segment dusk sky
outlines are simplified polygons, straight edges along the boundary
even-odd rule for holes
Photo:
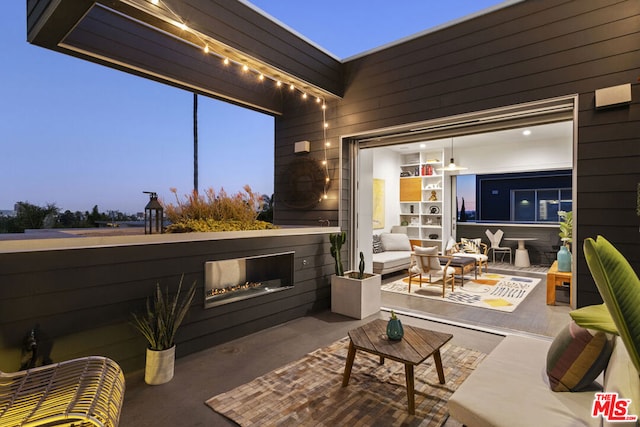
[[[182,196],[193,188],[193,154],[192,93],[32,45],[26,41],[26,0],[10,0],[0,5],[6,24],[2,26],[0,44],[3,65],[0,70],[0,178],[3,185],[0,194],[0,210],[12,209],[16,202],[23,201],[42,206],[51,202],[62,210],[89,211],[97,204],[100,211],[117,210],[128,213],[141,212],[149,199],[142,191],[156,191],[165,201],[173,201],[169,189],[174,186]],[[451,0],[447,1],[403,0],[396,2],[385,0],[329,0],[309,3],[296,0],[256,0],[252,3],[316,44],[342,59],[434,27],[501,3],[495,0]],[[223,187],[228,193],[239,192],[246,183],[257,193],[271,195],[273,191],[273,149],[274,129],[272,117],[208,98],[199,96],[199,189]]]

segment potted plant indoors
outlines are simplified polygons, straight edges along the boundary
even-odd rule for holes
[[[561,220],[559,225],[560,229],[559,236],[561,238],[562,244],[557,254],[557,266],[559,272],[571,272],[571,258],[570,245],[572,242],[572,236],[573,224],[572,211],[559,211],[558,214]]]
[[[342,232],[338,234],[330,234],[331,254],[335,261],[335,274],[331,278],[331,308],[332,312],[359,319],[367,317],[379,311],[381,302],[381,275],[364,272],[365,268],[364,254],[360,251],[359,271],[343,271],[340,250],[346,239],[346,233]]]
[[[168,289],[163,293],[158,283],[152,297],[147,298],[145,311],[139,314],[133,313],[133,324],[149,342],[146,353],[145,376],[145,383],[152,385],[162,384],[172,380],[174,373],[175,351],[175,335],[189,309],[195,294],[196,286],[195,281],[182,300],[180,298],[184,274],[180,280],[176,295],[171,300]]]

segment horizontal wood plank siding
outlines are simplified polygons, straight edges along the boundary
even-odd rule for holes
[[[640,143],[640,108],[638,47],[640,43],[640,2],[632,0],[593,0],[587,1],[548,0],[521,2],[370,54],[354,58],[345,64],[345,93],[343,99],[330,102],[329,138],[334,141],[343,136],[389,127],[562,96],[578,95],[577,204],[574,208],[577,227],[574,250],[577,261],[577,305],[582,306],[601,301],[584,260],[580,241],[601,234],[610,239],[629,260],[636,270],[640,271],[639,220],[635,213],[636,186],[640,179]],[[618,109],[594,111],[594,90],[624,83],[633,83],[633,104]],[[306,113],[286,109],[276,129],[276,157],[280,155],[281,135],[289,135],[293,129],[300,131],[309,118]],[[341,200],[342,218],[349,218],[349,150],[343,148],[344,163]],[[296,138],[307,139],[305,135],[296,132]],[[331,162],[339,162],[338,156],[329,158]]]
[[[130,73],[147,77],[191,91],[196,91],[214,98],[272,113],[282,113],[282,96],[274,96],[274,89],[268,85],[256,83],[254,76],[243,74],[238,67],[225,67],[218,57],[211,55],[204,55],[199,49],[189,48],[181,41],[143,25],[136,24],[111,11],[101,8],[93,8],[89,14],[84,18],[64,40],[65,45],[70,45],[83,50],[89,51],[115,62],[105,64]],[[216,87],[215,92],[206,92],[210,87]],[[117,64],[127,64],[126,68]]]
[[[11,371],[19,367],[21,342],[28,331],[37,324],[54,342],[52,357],[56,361],[91,354],[103,354],[117,361],[129,372],[143,367],[145,342],[137,331],[129,324],[132,312],[143,309],[145,300],[158,283],[174,292],[183,273],[185,286],[197,281],[198,291],[186,320],[177,337],[177,351],[180,356],[313,312],[329,308],[330,302],[329,276],[333,271],[333,260],[329,252],[329,240],[326,233],[260,238],[220,240],[114,247],[91,248],[0,254],[0,370]],[[204,263],[208,261],[283,252],[294,251],[294,288],[204,310]]]
[[[280,69],[285,70],[315,85],[323,88],[337,95],[341,95],[343,91],[342,82],[342,66],[341,62],[250,7],[238,1],[212,0],[186,0],[175,4],[175,11],[188,22],[193,22],[196,29],[215,38],[236,49],[243,51]]]

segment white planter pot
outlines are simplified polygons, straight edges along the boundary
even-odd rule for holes
[[[145,382],[150,385],[157,385],[167,383],[173,378],[174,374],[175,350],[175,345],[168,349],[159,351],[153,350],[147,348],[146,355],[145,378]]]
[[[375,274],[363,279],[358,279],[347,277],[350,272],[346,272],[344,276],[339,276],[333,275],[331,278],[331,308],[332,312],[358,319],[362,319],[376,313],[380,310],[381,300],[381,275]]]

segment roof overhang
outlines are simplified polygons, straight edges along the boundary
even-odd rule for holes
[[[282,114],[284,101],[293,93],[322,99],[339,98],[343,93],[342,63],[338,60],[241,1],[207,0],[162,0],[155,4],[148,0],[28,0],[27,22],[29,42],[44,47],[215,98],[271,114]]]

